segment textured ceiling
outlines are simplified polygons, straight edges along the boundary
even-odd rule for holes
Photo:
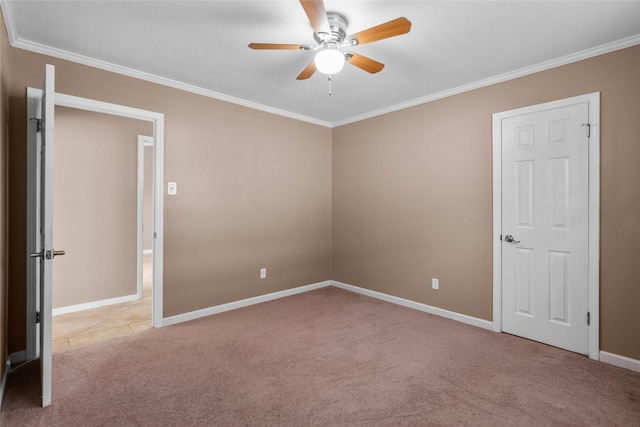
[[[348,64],[333,80],[333,95],[329,96],[327,76],[316,72],[309,80],[297,81],[296,77],[313,58],[314,52],[250,50],[247,46],[250,42],[315,44],[312,29],[299,1],[28,1],[0,1],[11,39],[14,46],[113,70],[327,126],[335,126],[423,102],[450,94],[640,43],[640,1],[439,1],[325,1],[326,10],[339,12],[347,18],[349,35],[404,15],[412,22],[411,33],[349,49],[385,64],[383,71],[372,75]]]

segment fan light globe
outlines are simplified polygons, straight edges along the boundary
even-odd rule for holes
[[[338,52],[337,47],[334,43],[334,46],[328,45],[322,50],[315,55],[315,64],[318,71],[324,74],[332,75],[341,71],[344,65],[345,59],[344,55],[339,50]]]

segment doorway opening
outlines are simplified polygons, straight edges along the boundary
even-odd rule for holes
[[[151,122],[70,108],[55,106],[55,166],[53,184],[53,222],[55,227],[54,244],[65,249],[66,255],[57,261],[53,270],[53,295],[52,348],[54,352],[131,334],[151,328],[152,294],[152,280],[144,281],[141,235],[138,230],[143,213],[145,193],[144,158],[138,158],[140,133],[152,134]],[[147,211],[152,212],[152,194],[153,174],[147,177]],[[146,248],[152,250],[152,235],[147,235]],[[147,261],[149,266],[152,256],[150,251]],[[153,137],[148,137],[152,149]],[[146,160],[153,160],[151,152]]]
[[[150,326],[161,327],[163,319],[162,308],[163,270],[163,200],[162,196],[163,182],[163,151],[164,119],[163,114],[104,102],[57,93],[55,93],[55,109],[63,108],[89,113],[96,113],[107,116],[114,116],[144,122],[151,126],[144,131],[152,134],[153,144],[151,148],[151,155],[153,166],[152,183],[152,243],[153,253],[148,255],[146,267],[153,279],[150,300]],[[42,350],[40,344],[40,326],[36,322],[36,312],[41,305],[39,285],[36,275],[31,273],[32,268],[27,279],[27,304],[28,308],[27,319],[27,361],[41,356]],[[35,194],[40,191],[39,176],[37,171],[32,170],[31,175],[33,175],[28,184],[29,201],[28,212],[31,216],[27,221],[31,224],[37,224],[40,219],[40,209],[37,205]],[[42,98],[42,90],[27,88],[29,117],[38,117]],[[35,126],[29,126],[28,131],[28,138],[33,141],[39,138]],[[38,237],[32,229],[27,237],[30,245],[35,247]],[[131,300],[138,298],[137,281],[138,275],[134,275],[134,287]],[[103,250],[98,243],[96,250],[89,251],[99,259]],[[136,139],[131,144],[134,154],[133,161],[137,164],[136,154],[137,150]],[[34,165],[39,153],[33,149],[30,153]],[[43,320],[50,319],[54,311],[41,314]],[[103,269],[94,273],[104,275],[109,273]],[[135,264],[137,250],[135,248],[132,255]],[[136,193],[135,178],[132,185]],[[138,232],[134,229],[132,233],[135,237]],[[131,205],[137,206],[135,199]]]

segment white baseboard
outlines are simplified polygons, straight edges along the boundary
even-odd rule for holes
[[[9,373],[11,370],[12,366],[26,361],[26,351],[22,351],[16,352],[9,354],[6,363],[4,372],[0,381],[0,410],[2,407],[3,400]]]
[[[474,326],[489,330],[493,330],[493,322],[435,307],[394,296],[335,281],[332,281],[332,285],[336,287],[357,293],[392,303],[439,316]]]
[[[97,308],[103,306],[116,304],[133,301],[139,299],[137,294],[130,295],[86,303],[63,307],[55,308],[51,311],[53,316],[80,311]]]
[[[172,325],[228,311],[277,299],[326,287],[331,285],[332,281],[325,281],[312,284],[254,297],[224,304],[203,309],[182,314],[165,318],[162,321],[162,326]]]
[[[203,309],[174,316],[164,318],[162,322],[162,326],[168,326],[231,310],[277,299],[329,286],[332,286],[403,306],[436,315],[461,322],[467,324],[489,330],[493,330],[493,323],[489,321],[458,313],[401,298],[335,281],[329,280],[326,281],[259,296]]]
[[[421,303],[332,280],[326,281],[250,298],[169,317],[162,319],[162,326],[168,326],[244,307],[322,288],[332,286],[381,300],[446,318],[488,330],[493,331],[493,322]],[[640,373],[640,360],[630,358],[606,352],[599,351],[600,361]]]
[[[2,378],[0,382],[0,410],[2,407],[3,399],[9,372],[11,368],[11,362],[9,357],[6,362],[5,369],[2,375]]]
[[[619,355],[602,351],[600,351],[600,361],[606,363],[616,366],[628,369],[636,372],[640,372],[640,360],[634,359]]]
[[[20,351],[9,354],[9,360],[12,366],[27,361],[26,352],[25,350],[21,351]]]

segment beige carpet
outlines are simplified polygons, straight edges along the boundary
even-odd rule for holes
[[[53,354],[53,406],[39,409],[37,365],[32,363],[14,372],[10,377],[0,418],[2,426],[295,426],[312,425],[335,426],[415,425],[426,426],[530,426],[565,425],[588,426],[640,426],[640,374],[594,361],[586,357],[504,334],[499,334],[330,287],[189,322]]]

